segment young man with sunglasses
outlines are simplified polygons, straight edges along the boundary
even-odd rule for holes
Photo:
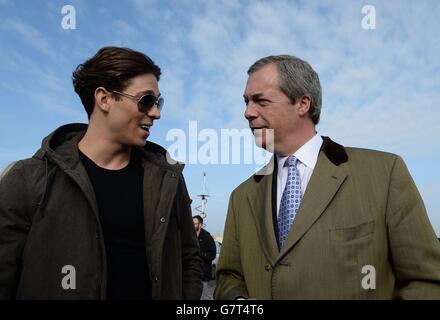
[[[19,161],[0,179],[0,299],[200,299],[202,288],[198,243],[193,225],[189,198],[182,174],[183,165],[168,163],[166,151],[162,147],[146,141],[155,120],[160,118],[163,101],[158,86],[161,71],[150,58],[143,54],[126,48],[106,47],[98,51],[96,55],[77,67],[73,74],[73,85],[88,114],[89,124],[70,124],[62,126],[44,139],[40,150],[30,159]]]

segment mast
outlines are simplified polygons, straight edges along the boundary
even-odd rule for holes
[[[201,198],[201,205],[197,206],[195,209],[199,212],[201,217],[204,219],[206,218],[207,214],[205,211],[206,206],[207,202],[207,198],[211,196],[206,193],[206,172],[203,172],[203,183],[202,194],[198,195],[197,196]]]

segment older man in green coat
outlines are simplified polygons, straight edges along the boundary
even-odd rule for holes
[[[271,56],[259,60],[248,71],[249,76],[244,96],[247,107],[245,114],[259,146],[274,151],[275,156],[265,170],[251,177],[239,186],[231,195],[217,275],[216,299],[256,298],[264,299],[440,299],[440,245],[431,226],[419,193],[403,161],[399,156],[377,151],[343,147],[330,139],[317,134],[315,127],[319,120],[321,105],[321,90],[318,76],[308,63],[291,56]],[[273,131],[273,144],[267,139]]]

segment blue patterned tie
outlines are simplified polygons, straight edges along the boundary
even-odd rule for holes
[[[299,172],[297,168],[298,159],[294,156],[290,156],[285,162],[284,166],[288,166],[288,174],[286,186],[283,193],[280,205],[278,221],[279,246],[281,249],[285,241],[292,225],[296,213],[300,205],[302,195],[301,194],[301,186]]]

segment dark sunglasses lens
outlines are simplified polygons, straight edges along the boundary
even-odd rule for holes
[[[156,102],[156,97],[153,95],[144,95],[139,101],[138,105],[139,111],[143,113],[147,112],[153,107]],[[157,105],[159,112],[161,111],[164,103],[164,99],[161,97],[160,96],[157,100]]]
[[[138,104],[139,110],[139,111],[144,113],[145,112],[149,111],[150,109],[154,104],[156,100],[155,96],[153,95],[145,95],[140,99]]]
[[[159,112],[161,112],[164,104],[164,99],[163,97],[159,97],[157,101],[157,105]]]

